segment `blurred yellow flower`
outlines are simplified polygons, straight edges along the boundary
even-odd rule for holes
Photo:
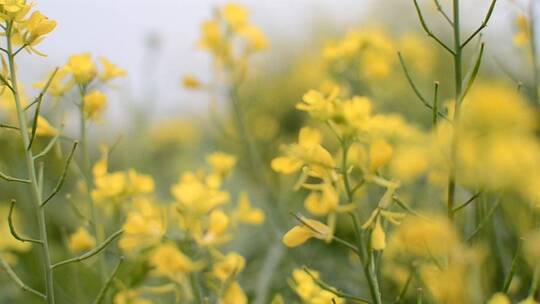
[[[86,94],[83,98],[83,110],[86,118],[94,120],[100,117],[104,110],[107,104],[107,96],[100,91],[96,90]]]
[[[243,270],[245,266],[245,260],[242,256],[235,252],[230,252],[212,266],[212,274],[223,283],[232,278],[233,278]]]
[[[66,68],[72,73],[74,78],[77,83],[84,85],[88,84],[92,80],[93,80],[97,73],[97,68],[89,53],[83,53],[85,54],[74,55],[70,57],[67,64],[66,63]]]
[[[487,303],[488,304],[511,304],[511,303],[510,299],[503,293],[499,292],[497,293],[496,293],[491,297]]]
[[[134,253],[134,251],[140,250],[158,244],[162,239],[165,233],[166,229],[163,218],[159,207],[154,205],[154,203],[148,200],[140,200],[136,202],[134,210],[130,211],[123,226],[124,233],[118,243],[119,247],[126,253]]]
[[[290,174],[299,170],[304,165],[308,166],[310,173],[320,176],[325,169],[329,169],[334,167],[334,161],[331,154],[321,145],[322,136],[318,130],[304,126],[299,133],[298,144],[294,144],[287,147],[286,152],[287,156],[279,157],[273,159],[271,165],[273,170],[285,174]]]
[[[104,57],[100,57],[99,60],[101,64],[103,67],[103,71],[104,72],[100,73],[99,77],[101,81],[106,82],[119,77],[124,77],[127,75],[127,71],[123,69],[120,68],[111,62],[106,58]]]
[[[292,287],[297,295],[298,295],[304,304],[319,304],[328,303],[345,304],[345,300],[336,296],[335,294],[330,291],[321,288],[315,280],[320,278],[320,274],[316,271],[309,269],[294,269],[292,275],[293,280],[292,283]],[[309,274],[305,272],[309,270]]]
[[[207,162],[212,168],[213,172],[221,176],[227,176],[231,172],[235,165],[237,160],[235,156],[233,155],[221,152],[214,152],[210,154],[205,158]]]
[[[71,251],[75,252],[79,252],[88,250],[94,247],[96,244],[95,238],[83,227],[79,227],[74,233],[69,236],[68,246]]]
[[[246,295],[240,285],[237,281],[233,281],[228,287],[223,296],[219,299],[218,303],[221,304],[247,304],[248,300]]]
[[[248,24],[248,16],[249,18],[248,12],[244,7],[238,4],[228,3],[222,9],[222,14],[223,18],[228,25],[231,26],[232,30],[236,31]]]
[[[369,151],[370,162],[369,169],[373,172],[384,166],[389,163],[393,155],[393,147],[384,140],[378,139],[371,143]]]
[[[37,124],[36,133],[37,136],[54,136],[58,134],[58,130],[50,125],[50,124],[46,119],[41,116],[39,116],[37,120]]]
[[[164,276],[176,282],[180,282],[190,273],[199,270],[202,265],[200,262],[194,262],[177,248],[174,244],[166,243],[158,246],[152,253],[149,260],[150,264],[153,268],[154,274],[158,276]]]
[[[201,87],[201,83],[200,82],[195,76],[191,75],[187,75],[183,77],[182,82],[183,86],[188,89],[198,89]]]
[[[252,208],[248,195],[244,192],[242,192],[238,201],[238,205],[236,209],[233,214],[233,217],[240,222],[255,225],[261,225],[265,220],[265,216],[264,212],[260,209]]]

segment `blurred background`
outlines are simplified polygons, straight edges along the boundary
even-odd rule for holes
[[[54,33],[40,45],[39,49],[49,55],[48,60],[33,56],[22,56],[20,64],[24,71],[23,80],[28,83],[40,79],[55,66],[64,64],[69,55],[88,51],[97,56],[106,56],[129,72],[129,77],[118,82],[117,93],[136,102],[148,104],[155,115],[186,113],[203,109],[207,99],[204,95],[187,92],[180,87],[181,74],[191,73],[203,79],[212,74],[209,55],[197,50],[196,43],[201,22],[210,17],[214,9],[227,1],[191,0],[40,0],[38,6],[59,23]],[[378,0],[296,0],[256,1],[235,1],[245,6],[250,10],[253,23],[259,25],[268,36],[272,48],[259,58],[264,66],[275,71],[284,70],[292,57],[299,56],[307,51],[316,51],[327,37],[341,37],[348,29],[362,25],[384,25],[398,31],[417,30],[418,26],[412,1]],[[498,39],[497,48],[491,47],[490,52],[507,53],[513,18],[521,6],[511,1],[501,1],[486,35],[491,39]],[[472,29],[482,17],[488,4],[486,0],[474,0],[464,3],[463,11],[467,12],[464,24]],[[436,28],[443,24],[435,14],[435,7],[431,1],[426,1],[426,11],[434,21],[428,20]],[[111,102],[113,116],[118,117],[122,111]]]
[[[329,79],[349,88],[351,95],[365,95],[372,98],[377,112],[397,112],[420,127],[429,129],[431,116],[412,93],[395,54],[399,49],[411,65],[413,74],[422,92],[431,94],[434,80],[441,82],[441,100],[451,99],[453,90],[451,58],[422,32],[412,0],[264,0],[235,1],[250,10],[250,20],[267,35],[270,46],[250,61],[248,75],[239,98],[246,109],[246,122],[260,154],[264,169],[272,185],[258,183],[245,157],[245,152],[234,126],[230,101],[227,97],[198,90],[190,90],[182,86],[182,78],[189,73],[204,83],[212,83],[215,70],[210,55],[197,47],[202,22],[210,18],[215,10],[229,1],[187,0],[39,0],[38,9],[59,23],[57,27],[37,48],[48,55],[47,59],[34,55],[17,57],[22,80],[31,97],[38,92],[30,85],[43,78],[56,67],[64,65],[70,55],[88,52],[95,58],[102,55],[128,72],[128,77],[118,79],[107,89],[108,105],[103,120],[91,126],[91,159],[99,159],[99,144],[104,142],[115,148],[109,159],[111,171],[132,168],[153,176],[156,182],[156,197],[167,204],[171,201],[170,188],[183,171],[204,167],[204,155],[215,150],[222,150],[239,156],[238,169],[228,185],[235,197],[241,189],[249,192],[255,206],[276,210],[278,236],[296,222],[287,212],[301,209],[304,193],[291,193],[292,180],[281,180],[269,167],[271,159],[278,155],[280,145],[294,142],[300,127],[308,124],[306,115],[293,109],[304,93]],[[229,248],[237,248],[249,261],[241,282],[251,296],[261,284],[269,290],[254,303],[263,303],[276,291],[294,298],[285,280],[299,260],[328,274],[328,279],[347,290],[356,290],[358,281],[357,273],[340,273],[338,255],[347,260],[346,250],[319,244],[312,244],[301,249],[287,251],[274,231],[267,227],[245,229]],[[523,93],[530,95],[531,67],[526,47],[515,47],[515,34],[520,30],[515,19],[528,11],[524,2],[499,0],[494,14],[482,38],[487,44],[479,81],[496,79],[512,84],[523,83]],[[390,72],[382,78],[348,79],[323,55],[326,46],[339,43],[352,30],[358,30],[389,49]],[[489,0],[462,0],[464,37],[479,27],[489,5]],[[446,41],[451,41],[451,31],[431,0],[420,1],[430,27]],[[67,209],[51,215],[54,239],[59,245],[66,230],[73,230],[77,223]],[[65,132],[74,139],[78,137],[78,123],[71,120],[70,103],[64,103],[63,109],[68,117]],[[55,126],[64,119],[52,101],[45,114]],[[13,164],[18,158],[16,153],[8,151],[1,155],[1,164]],[[476,45],[465,54],[466,70],[471,66],[478,50]],[[410,193],[423,203],[431,193],[423,193],[412,185]],[[262,267],[275,268],[276,275],[260,279],[259,272]],[[9,187],[0,199],[4,201],[21,194]],[[77,193],[76,178],[67,186],[64,194]],[[71,286],[65,285],[62,296],[71,300]],[[47,172],[45,178],[53,181],[59,172]],[[24,276],[37,280],[30,266]],[[351,227],[338,227],[342,233],[351,235]],[[450,13],[450,0],[439,0]],[[53,164],[60,168],[62,159],[57,154]],[[0,138],[0,144],[9,145],[9,139]],[[275,197],[270,198],[265,191],[273,191]],[[55,252],[64,252],[60,245]]]

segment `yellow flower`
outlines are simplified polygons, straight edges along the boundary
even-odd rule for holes
[[[128,74],[127,73],[124,69],[122,69],[115,65],[106,58],[104,57],[100,57],[99,59],[103,67],[103,71],[99,76],[100,79],[104,82],[106,82],[119,77],[124,77]]]
[[[88,250],[94,247],[96,243],[95,238],[87,232],[86,228],[80,227],[74,233],[70,235],[69,240],[68,246],[71,251],[75,252],[79,252]]]
[[[247,304],[248,302],[247,297],[244,292],[240,285],[237,281],[233,281],[229,286],[222,297],[220,298],[218,303],[221,304]]]
[[[371,234],[371,248],[374,250],[384,250],[386,246],[386,236],[379,219],[376,222]]]
[[[66,68],[72,73],[74,78],[77,83],[84,85],[88,83],[93,80],[97,73],[97,70],[95,64],[92,59],[90,54],[86,53],[84,54],[74,55],[69,58]]]
[[[298,144],[291,145],[287,150],[287,156],[274,158],[271,164],[274,171],[286,174],[290,174],[299,170],[303,165],[307,165],[310,170],[310,174],[312,174],[320,176],[326,169],[330,169],[334,167],[334,161],[331,154],[323,147],[321,145],[322,138],[320,132],[314,128],[305,127],[300,130]]]
[[[28,21],[27,28],[30,35],[28,39],[30,44],[34,45],[40,42],[38,39],[42,36],[47,34],[53,31],[57,24],[56,21],[52,20],[40,13],[41,12],[35,11],[30,17]]]
[[[245,26],[240,29],[239,35],[245,38],[248,42],[247,46],[249,50],[255,51],[259,51],[268,48],[269,43],[265,35],[259,28],[255,26],[249,25],[250,26]]]
[[[198,89],[201,87],[201,83],[200,82],[195,76],[191,75],[187,75],[182,79],[182,83],[185,88],[190,89]]]
[[[304,202],[304,206],[308,211],[314,215],[319,216],[323,216],[335,211],[339,205],[339,195],[333,187],[326,182],[323,187],[321,192],[312,191],[306,198]]]
[[[511,304],[511,302],[507,296],[503,293],[499,292],[497,293],[496,293],[491,297],[487,303],[488,304]]]
[[[309,275],[304,269],[295,269],[292,274],[293,281],[292,283],[292,287],[297,295],[299,296],[303,303],[308,304],[318,304],[329,303],[344,304],[345,302],[343,299],[336,296],[331,292],[327,290],[322,289],[317,283],[314,279],[319,279],[320,275],[317,271],[309,269],[305,269],[309,271]]]
[[[335,115],[336,107],[336,99],[338,96],[340,91],[338,86],[332,86],[328,94],[315,90],[311,90],[304,94],[303,99],[301,103],[296,104],[296,109],[307,112],[316,119],[325,120],[330,118]]]
[[[291,229],[283,236],[282,240],[284,244],[288,247],[296,247],[301,245],[309,239],[314,237],[323,240],[329,241],[328,239],[330,234],[330,228],[326,225],[318,221],[306,218],[302,218],[302,223],[296,226]]]
[[[221,176],[225,176],[229,174],[234,167],[237,161],[235,156],[221,152],[215,152],[209,155],[206,158],[208,165],[209,163],[215,173]]]
[[[214,264],[212,268],[212,274],[218,279],[222,282],[226,282],[226,281],[240,273],[244,269],[245,265],[245,259],[240,255],[234,252],[230,252],[219,261]]]
[[[234,214],[235,219],[243,223],[255,225],[259,225],[263,223],[265,219],[265,215],[263,211],[259,209],[253,208],[252,209],[248,195],[244,192],[242,192],[239,199],[237,208]]]
[[[73,88],[74,82],[66,78],[70,75],[70,71],[65,67],[62,67],[57,70],[55,77],[52,80],[47,91],[47,94],[57,97],[62,96],[67,92]],[[52,74],[52,73],[47,74],[47,78],[34,84],[35,88],[43,89],[48,81]]]
[[[371,143],[369,151],[370,158],[370,162],[369,169],[373,172],[384,166],[389,163],[393,155],[393,150],[392,146],[385,141],[381,139],[377,139]]]
[[[151,176],[138,173],[135,169],[130,169],[127,173],[127,187],[126,191],[128,195],[148,194],[153,192],[155,187],[153,178]]]
[[[54,136],[58,134],[58,130],[51,126],[49,122],[44,118],[42,116],[38,116],[37,122],[36,135],[39,136]]]
[[[224,19],[229,25],[235,31],[247,25],[248,21],[248,17],[249,15],[247,10],[243,6],[233,3],[229,3],[224,6],[221,13]]]
[[[26,3],[26,0],[0,0],[0,4],[3,11],[4,10],[10,17],[17,16],[22,18],[30,9],[31,5]]]
[[[95,119],[100,117],[105,108],[107,104],[107,96],[100,91],[96,90],[86,94],[83,99],[83,107],[84,113],[87,119]]]
[[[136,197],[154,192],[154,182],[151,176],[141,174],[132,169],[131,169],[126,172],[116,172],[108,173],[107,158],[108,152],[107,147],[103,146],[101,148],[102,157],[97,161],[92,170],[94,177],[94,182],[95,188],[92,192],[92,196],[96,203],[99,204],[107,208],[113,207],[112,203],[104,206],[103,202],[111,202],[116,203],[124,199],[131,197]]]
[[[160,209],[152,202],[147,200],[140,200],[136,202],[135,210],[129,212],[126,220],[123,226],[124,232],[118,243],[119,247],[125,252],[129,253],[152,246],[160,242],[166,230]]]
[[[158,246],[152,253],[149,260],[150,264],[153,268],[155,275],[166,277],[174,281],[179,282],[189,273],[199,270],[202,266],[199,262],[194,262],[177,248],[175,245],[167,243]]]
[[[198,46],[202,49],[209,50],[216,56],[218,61],[222,61],[226,59],[229,54],[229,45],[222,33],[219,22],[215,20],[205,21],[202,25],[202,36],[198,42]]]
[[[229,193],[219,190],[219,184],[213,184],[208,180],[204,180],[199,176],[191,172],[186,172],[181,177],[179,182],[171,187],[171,192],[173,196],[179,203],[182,209],[186,209],[197,214],[205,214],[218,206],[227,203],[229,200]]]
[[[203,246],[211,246],[223,244],[231,239],[231,236],[227,232],[229,227],[230,221],[228,216],[222,210],[216,209],[210,213],[208,220],[208,227],[207,231],[202,238],[198,238],[198,243]]]

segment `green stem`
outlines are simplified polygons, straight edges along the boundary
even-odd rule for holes
[[[523,240],[520,238],[518,242],[518,245],[516,249],[512,260],[511,265],[509,272],[504,281],[502,291],[504,293],[508,293],[511,284],[516,271],[517,265],[522,244]]]
[[[370,263],[374,260],[371,252],[369,257],[366,251],[370,249],[365,246],[364,241],[361,230],[356,217],[353,213],[349,213],[352,219],[354,224],[355,232],[358,243],[358,249],[357,253],[361,260],[363,272],[369,287],[371,296],[374,303],[378,304],[382,304],[381,294],[378,283],[376,275],[371,270]]]
[[[459,120],[459,116],[462,91],[462,53],[460,27],[460,0],[453,0],[453,12],[454,46],[454,65],[455,87],[455,104],[453,122],[454,120],[454,128],[451,146],[451,152],[450,169],[448,183],[447,206],[447,210],[448,218],[453,221],[454,215],[455,194],[456,186],[456,163],[457,137],[457,123]]]
[[[39,187],[37,178],[37,174],[34,162],[32,149],[28,149],[30,142],[29,132],[27,124],[27,120],[21,100],[18,87],[16,68],[14,60],[11,31],[13,26],[13,21],[7,23],[6,29],[6,37],[8,65],[11,82],[11,86],[15,102],[19,128],[21,132],[22,141],[24,148],[25,158],[28,175],[31,186],[31,191],[33,198],[35,215],[37,219],[39,238],[43,244],[41,247],[41,255],[42,263],[45,279],[46,290],[45,295],[49,304],[55,304],[54,291],[54,284],[53,273],[51,270],[51,257],[49,249],[45,212],[44,208],[41,207],[42,197]]]
[[[104,229],[99,220],[96,208],[91,194],[94,187],[91,170],[86,123],[86,119],[84,111],[84,97],[86,93],[86,86],[80,86],[80,94],[81,102],[79,108],[79,115],[80,139],[82,154],[82,164],[81,166],[86,185],[86,192],[88,207],[91,219],[91,224],[95,234],[95,237],[98,243],[103,242],[105,233]],[[102,256],[98,257],[100,267],[99,272],[102,280],[106,280],[106,271],[107,269],[104,257]]]

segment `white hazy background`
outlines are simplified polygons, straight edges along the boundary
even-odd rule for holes
[[[157,118],[162,115],[188,113],[204,108],[204,95],[187,91],[180,86],[181,75],[192,73],[203,79],[208,76],[210,63],[208,56],[196,48],[200,24],[212,15],[212,10],[228,1],[194,0],[39,0],[36,8],[58,22],[57,29],[37,48],[48,54],[48,58],[24,55],[19,57],[22,77],[27,84],[43,78],[46,73],[55,67],[64,64],[70,55],[89,51],[95,56],[105,56],[118,65],[128,70],[129,76],[116,82],[115,88],[109,93],[112,112],[115,117],[122,112],[122,106],[116,105],[121,100],[147,107]],[[272,46],[268,53],[284,53],[281,49],[290,44],[300,48],[309,32],[313,38],[314,27],[322,20],[345,33],[347,29],[368,20],[381,23],[398,22],[402,19],[413,20],[416,16],[411,0],[245,0],[236,2],[244,5],[251,11],[251,20],[268,35]],[[508,32],[508,23],[500,21],[514,16],[519,6],[501,2],[493,19],[496,25],[490,27],[487,37],[501,35],[504,31]],[[463,10],[475,22],[470,24],[471,29],[482,19],[488,4],[488,0],[466,0]],[[386,13],[385,20],[379,20],[376,7],[386,4],[397,6],[390,17]],[[434,13],[434,8],[430,1],[425,1],[425,11]],[[152,51],[148,46],[149,42],[159,46]],[[266,55],[266,60],[272,60],[272,55]],[[435,15],[430,14],[431,18],[435,24]]]

